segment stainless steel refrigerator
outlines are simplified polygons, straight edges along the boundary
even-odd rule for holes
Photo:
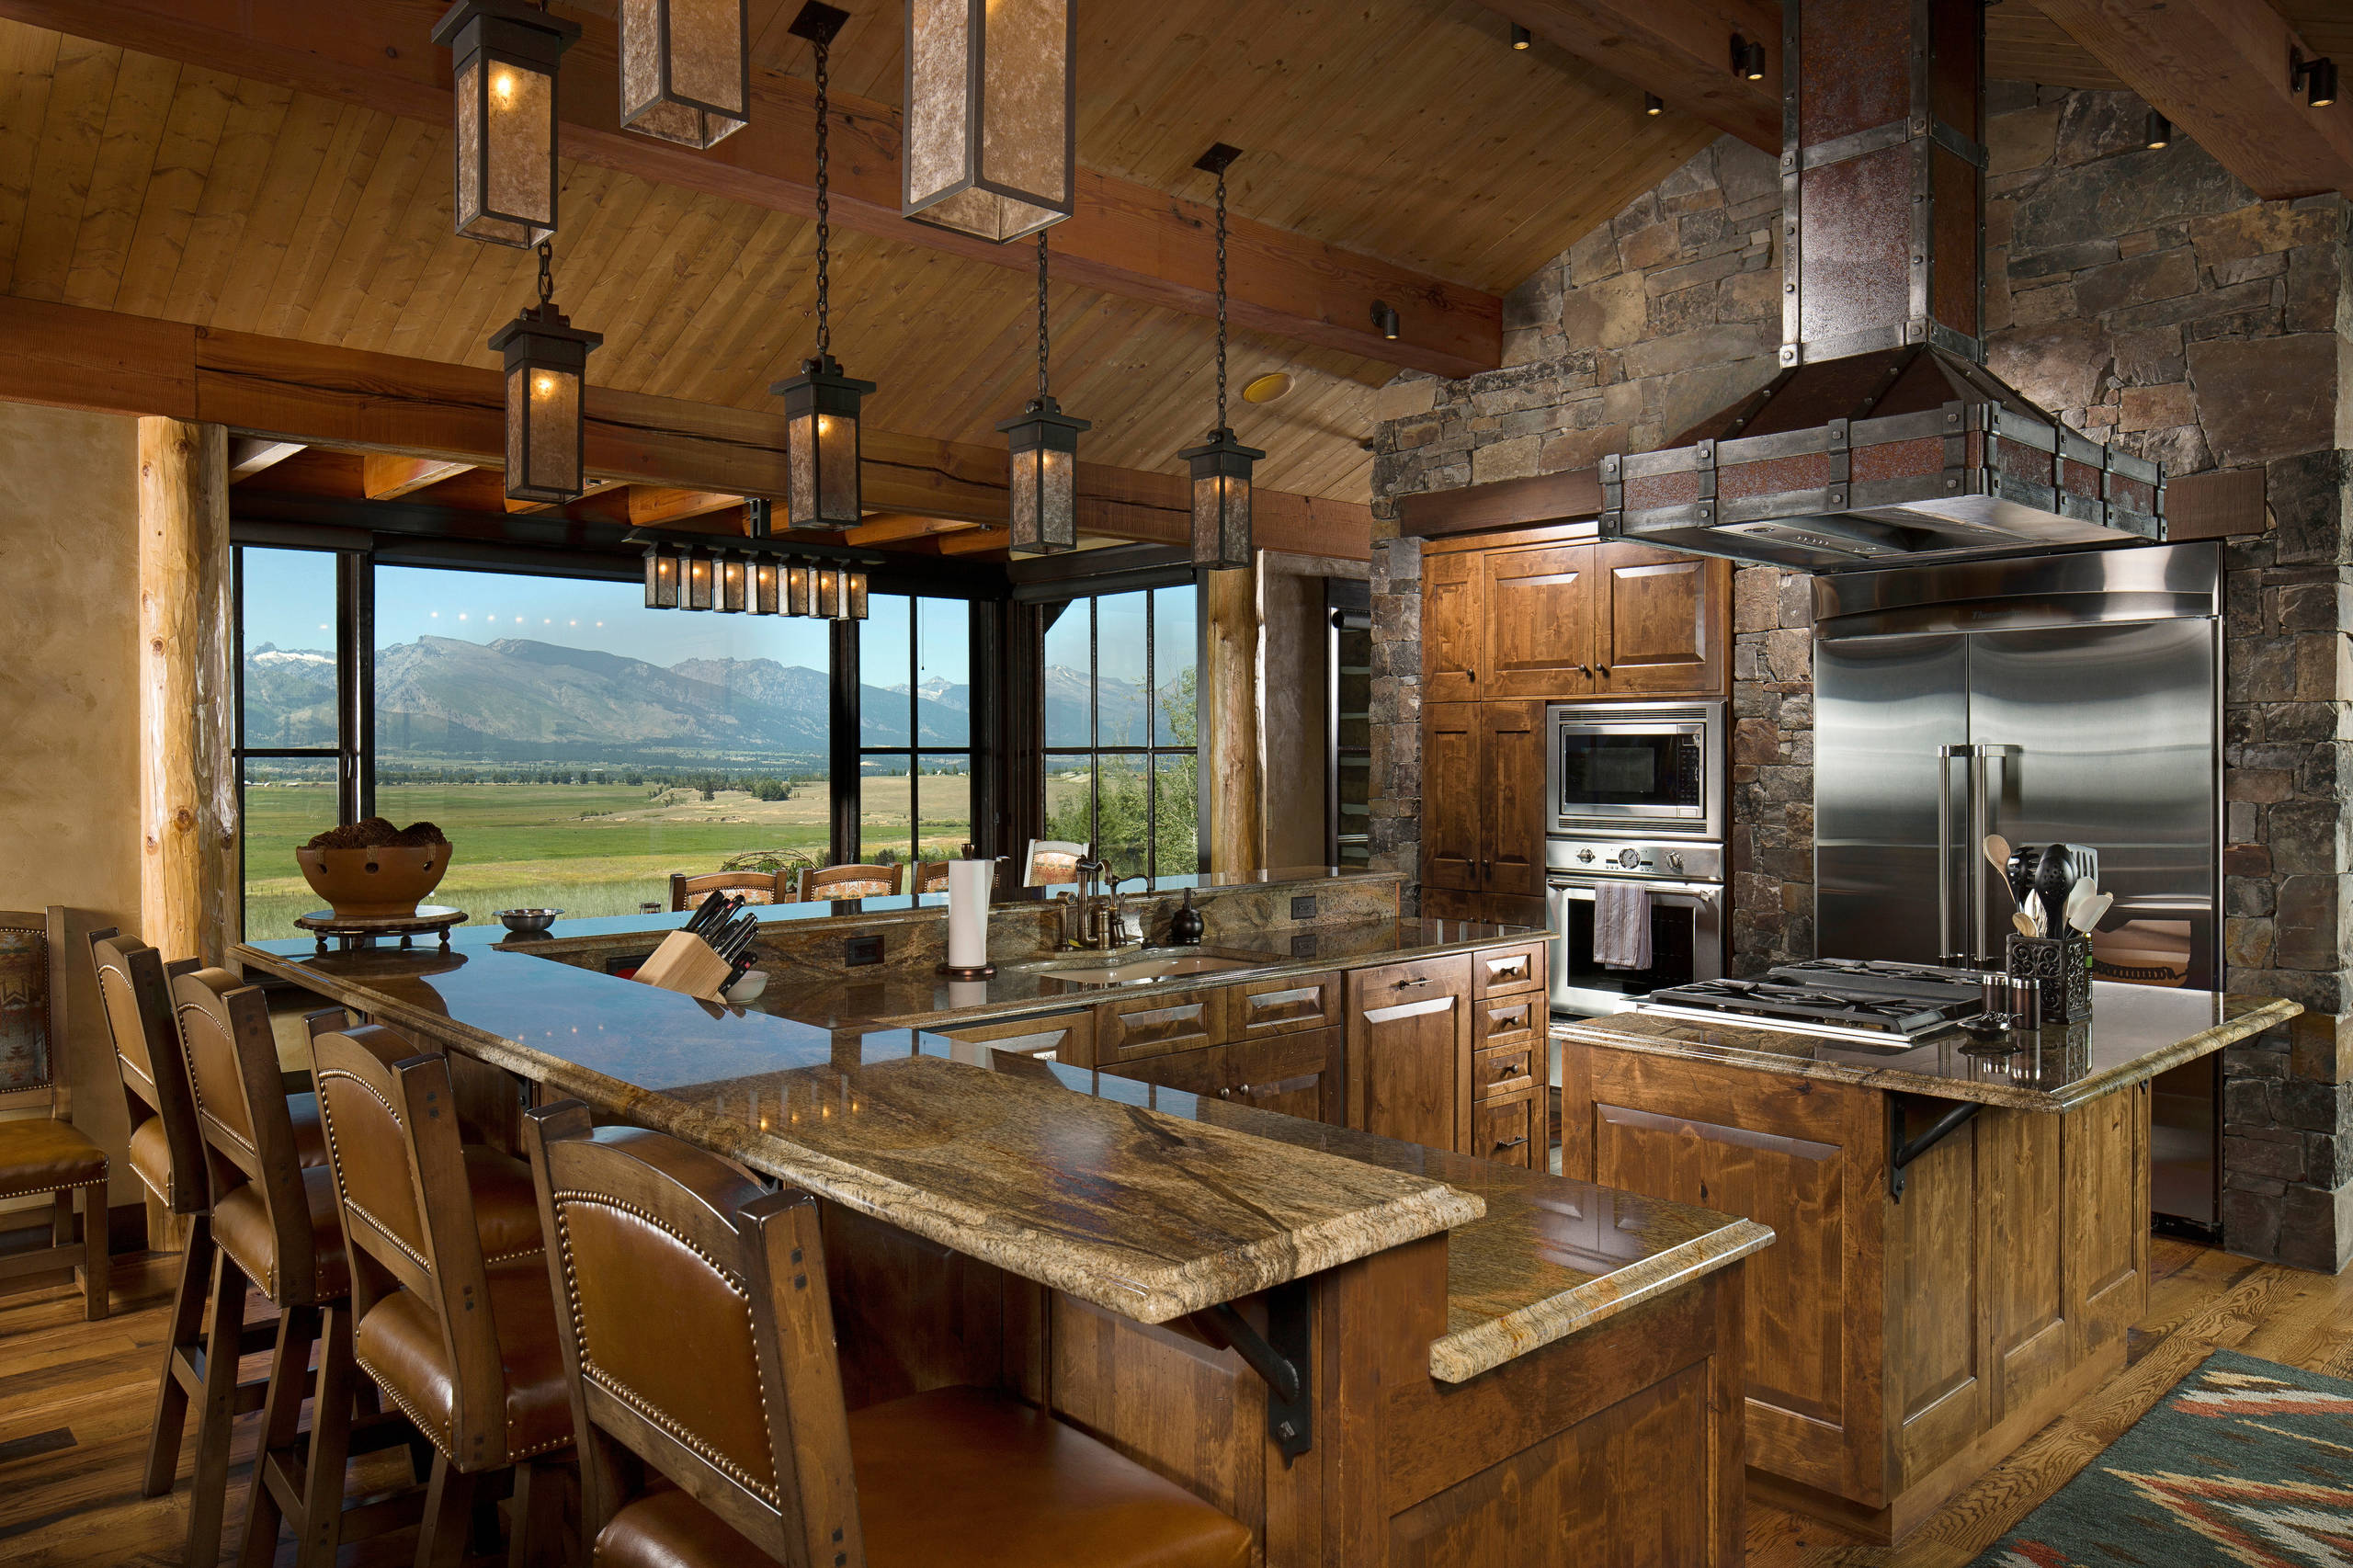
[[[2015,903],[1979,848],[1988,833],[2018,844],[2081,843],[2099,852],[2099,884],[2116,902],[2094,937],[2095,974],[2140,983],[2222,988],[2219,752],[2222,564],[2219,544],[2200,542],[1818,577],[1814,582],[1816,741],[1815,817],[1817,951],[1824,955],[1997,966]],[[2165,1074],[2155,1084],[2152,1197],[2156,1214],[2209,1232],[2219,1221],[2219,1056]]]

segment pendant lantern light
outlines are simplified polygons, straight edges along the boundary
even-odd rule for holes
[[[1007,437],[1010,455],[1010,553],[1030,555],[1073,551],[1076,546],[1074,472],[1077,436],[1091,427],[1091,422],[1064,415],[1049,391],[1048,236],[1042,232],[1038,238],[1038,392],[1023,415],[996,427]]]
[[[650,609],[677,609],[680,606],[680,594],[678,562],[675,556],[665,553],[659,544],[648,544],[645,553],[644,608]]]
[[[713,608],[716,611],[730,613],[745,613],[750,606],[751,568],[748,558],[741,559],[722,549],[713,551],[716,561]]]
[[[1226,170],[1240,154],[1238,148],[1217,142],[1195,166],[1216,176],[1217,419],[1204,444],[1178,453],[1188,465],[1192,483],[1191,512],[1192,562],[1199,569],[1246,568],[1254,560],[1251,518],[1252,465],[1266,453],[1239,444],[1227,423],[1227,259]]]
[[[904,213],[907,218],[1002,244],[1025,237],[1071,215],[1074,186],[1074,22],[1071,0],[907,0]]]
[[[742,128],[747,122],[750,97],[747,0],[622,0],[620,10],[620,117],[624,127],[662,140],[704,150]]]
[[[756,615],[776,616],[783,613],[781,563],[764,558],[754,562],[751,572],[749,612]]]
[[[681,571],[682,584],[681,608],[693,611],[708,611],[713,609],[716,572],[714,559],[688,547],[681,552]]]
[[[862,516],[859,426],[859,401],[876,383],[847,377],[829,352],[828,71],[830,44],[847,15],[816,0],[809,0],[789,29],[814,43],[815,107],[816,355],[802,362],[800,376],[771,385],[771,393],[784,400],[787,423],[787,525],[793,528],[841,529],[856,526]]]
[[[817,569],[810,562],[795,561],[788,563],[785,572],[785,615],[796,618],[808,618],[816,614],[814,581]]]
[[[578,498],[585,490],[584,468],[585,420],[583,401],[585,358],[602,341],[601,335],[575,328],[552,302],[551,245],[544,240],[539,245],[539,303],[496,332],[486,346],[504,356],[506,381],[506,494],[512,499],[562,504]]]
[[[475,239],[528,248],[546,240],[557,228],[556,77],[560,56],[581,34],[579,26],[515,0],[457,0],[434,27],[433,41],[451,50],[455,104],[455,224],[457,233]]]

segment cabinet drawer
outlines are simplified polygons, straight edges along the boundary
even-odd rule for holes
[[[1216,992],[1171,998],[1165,997],[1105,1004],[1097,1010],[1096,1062],[1102,1067],[1137,1059],[1220,1043],[1222,1003]]]
[[[1540,941],[1514,947],[1483,950],[1474,955],[1472,969],[1475,998],[1541,988],[1546,983],[1545,945]]]
[[[1354,974],[1357,994],[1365,1006],[1382,1007],[1427,997],[1451,994],[1461,998],[1469,994],[1469,960],[1466,955],[1453,954],[1358,970]]]
[[[1540,1040],[1550,1014],[1546,997],[1540,993],[1522,993],[1515,995],[1495,996],[1473,1005],[1473,1049],[1484,1050],[1513,1046],[1527,1050]]]
[[[1473,1055],[1472,1082],[1474,1096],[1483,1100],[1522,1093],[1534,1083],[1535,1049],[1532,1041],[1514,1046],[1477,1051]]]
[[[1337,973],[1322,973],[1245,983],[1225,988],[1222,994],[1226,1003],[1225,1039],[1237,1041],[1338,1025],[1341,1020]]]
[[[1467,1153],[1533,1169],[1540,1168],[1536,1162],[1541,1098],[1532,1089],[1525,1095],[1484,1101],[1474,1107],[1472,1116],[1472,1141]]]

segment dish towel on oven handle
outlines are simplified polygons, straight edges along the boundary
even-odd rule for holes
[[[1602,968],[1640,971],[1650,968],[1654,960],[1650,892],[1648,888],[1638,882],[1603,879],[1596,883],[1592,959]]]

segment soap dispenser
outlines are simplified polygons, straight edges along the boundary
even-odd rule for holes
[[[1193,891],[1188,888],[1184,891],[1182,903],[1171,918],[1169,940],[1172,946],[1198,946],[1202,942],[1205,933],[1203,917],[1193,906]]]

